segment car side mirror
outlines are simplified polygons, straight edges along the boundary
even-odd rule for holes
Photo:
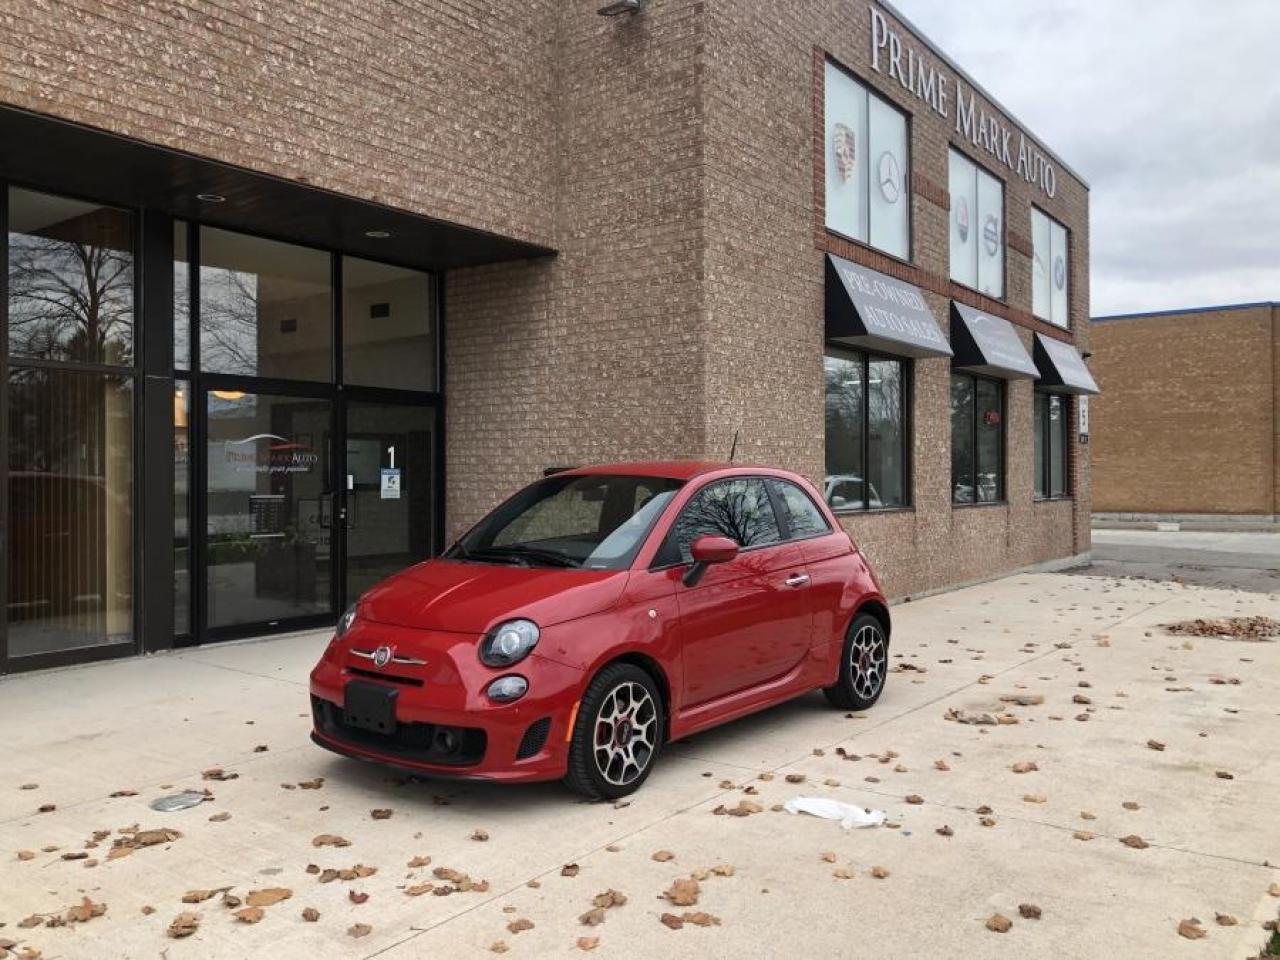
[[[694,540],[690,547],[690,552],[693,562],[684,575],[683,582],[688,587],[695,586],[709,565],[729,562],[736,558],[739,552],[739,545],[733,540],[727,537],[710,535],[703,535]]]

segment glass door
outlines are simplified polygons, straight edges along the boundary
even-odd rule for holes
[[[323,397],[212,388],[204,390],[205,436],[202,479],[204,628],[209,633],[272,628],[294,621],[333,617],[336,573],[332,538],[335,500],[332,485],[333,400]]]
[[[349,400],[345,404],[345,604],[349,604],[381,580],[432,555],[434,549],[436,479],[435,468],[437,409],[433,406]]]

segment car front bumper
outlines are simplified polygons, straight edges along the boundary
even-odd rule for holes
[[[476,656],[476,638],[364,623],[330,645],[310,676],[314,743],[345,756],[383,764],[416,775],[513,782],[555,780],[565,775],[570,727],[583,682],[582,671],[533,655],[511,668],[497,671],[482,665]],[[347,724],[343,708],[348,683],[373,684],[394,690],[396,730],[390,734],[372,732]],[[483,692],[491,681],[506,674],[519,674],[529,680],[529,691],[514,703],[496,704]],[[378,667],[352,651],[385,644],[427,662],[423,665]]]

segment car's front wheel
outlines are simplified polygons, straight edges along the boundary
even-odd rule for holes
[[[836,683],[822,691],[831,704],[842,709],[861,710],[871,707],[882,694],[887,672],[888,639],[882,624],[875,616],[863,613],[854,619],[847,632],[842,651],[840,669]]]
[[[650,774],[661,747],[664,725],[663,701],[656,684],[650,674],[635,665],[623,663],[609,665],[593,679],[580,703],[571,738],[565,783],[571,790],[593,799],[615,799],[634,793]]]

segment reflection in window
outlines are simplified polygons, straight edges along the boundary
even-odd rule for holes
[[[951,402],[953,502],[960,503],[996,502],[1004,499],[1004,424],[1003,420],[1004,382],[953,372],[951,383]]]
[[[835,510],[872,509],[907,504],[907,453],[908,449],[905,362],[830,348],[824,358],[825,402],[826,471],[824,497]]]
[[[128,641],[133,629],[132,556],[133,394],[131,377],[39,369],[12,369],[9,375],[9,497],[8,641],[10,655],[18,657]]]
[[[1004,184],[953,149],[949,154],[950,232],[950,273],[951,279],[996,298],[1004,297],[1004,208]]]
[[[200,368],[206,372],[326,381],[332,378],[331,257],[325,252],[203,226],[200,231]]]
[[[764,482],[759,479],[732,479],[713,482],[693,496],[680,513],[661,552],[663,562],[691,562],[690,548],[693,541],[704,535],[727,537],[744,549],[780,541],[780,531]]]
[[[405,389],[435,390],[434,295],[432,277],[422,272],[350,257],[345,257],[342,266],[343,313],[343,365],[345,381],[354,384]]]
[[[790,536],[797,539],[811,537],[830,532],[830,526],[820,511],[806,493],[793,483],[781,480],[770,480],[769,482],[780,501],[786,515]]]
[[[190,385],[182,380],[175,384],[173,398],[174,458],[174,614],[176,635],[183,636],[192,633],[191,616],[190,493]]]
[[[1068,472],[1067,465],[1070,452],[1067,419],[1070,414],[1070,405],[1067,396],[1036,391],[1035,396],[1035,495],[1041,498],[1064,497],[1068,495]]]
[[[134,277],[133,218],[125,211],[14,188],[8,191],[9,211],[8,240],[9,328],[8,337],[10,357],[131,366],[133,362]]]
[[[1033,315],[1065,328],[1069,326],[1068,301],[1069,266],[1068,238],[1065,227],[1033,207],[1032,213],[1033,271]]]
[[[189,370],[191,365],[190,352],[190,273],[189,250],[189,224],[183,221],[174,221],[174,256],[173,271],[174,293],[174,364],[177,369]]]

